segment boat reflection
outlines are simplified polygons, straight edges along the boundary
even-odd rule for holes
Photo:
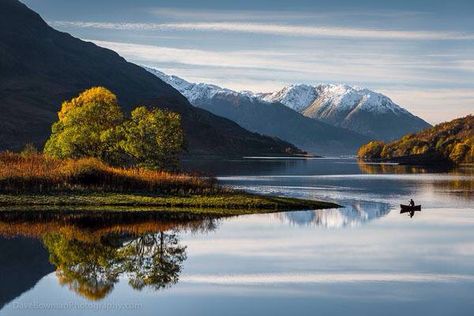
[[[215,219],[184,222],[160,221],[149,221],[126,224],[119,223],[84,227],[78,223],[52,221],[40,222],[0,222],[0,236],[9,238],[21,236],[40,239],[49,254],[49,260],[56,270],[56,275],[60,284],[66,286],[79,295],[90,300],[101,300],[113,291],[115,284],[122,278],[126,279],[131,288],[138,290],[146,288],[157,290],[170,287],[178,282],[183,263],[186,259],[186,246],[180,244],[178,232],[185,231],[201,232],[214,230],[217,226]]]
[[[364,201],[357,201],[347,205],[343,208],[338,209],[320,210],[304,211],[280,213],[275,215],[282,221],[292,225],[303,226],[318,226],[326,228],[336,228],[355,227],[387,215],[390,211],[390,205],[385,203],[370,202]]]

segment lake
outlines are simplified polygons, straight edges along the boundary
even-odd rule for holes
[[[94,230],[55,222],[28,224],[0,224],[0,315],[187,315],[474,315],[474,167],[464,167],[453,170],[434,170],[385,164],[360,164],[352,159],[293,159],[252,157],[247,159],[227,161],[186,161],[186,170],[197,170],[216,176],[222,184],[251,192],[332,201],[344,206],[338,209],[252,215],[216,220],[198,221],[189,223],[149,222],[101,227]],[[399,213],[399,203],[407,204],[412,197],[423,209],[413,215]]]

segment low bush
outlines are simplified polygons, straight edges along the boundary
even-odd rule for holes
[[[199,177],[187,174],[152,170],[140,168],[130,168],[112,167],[94,158],[68,159],[58,159],[49,157],[39,153],[33,152],[29,154],[19,154],[8,152],[0,153],[0,192],[18,193],[31,192],[68,191],[121,192],[142,192],[161,195],[172,194],[178,195],[214,193],[220,190],[215,179]]]

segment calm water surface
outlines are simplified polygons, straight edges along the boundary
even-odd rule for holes
[[[253,192],[334,201],[345,207],[340,209],[244,216],[222,220],[189,223],[153,222],[118,225],[93,230],[56,223],[38,223],[34,225],[0,224],[0,257],[0,315],[99,315],[112,313],[119,315],[398,315],[474,315],[474,169],[466,167],[450,171],[409,168],[391,165],[361,165],[350,159],[246,159],[223,162],[187,162],[186,168],[216,175],[223,184]],[[411,198],[424,207],[411,218],[406,214],[400,214],[398,204],[407,202]]]

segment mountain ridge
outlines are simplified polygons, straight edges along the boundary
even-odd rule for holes
[[[27,143],[34,143],[41,147],[50,133],[51,125],[56,119],[61,102],[77,95],[84,90],[93,86],[103,86],[117,94],[120,103],[126,112],[139,105],[155,106],[180,113],[188,144],[188,155],[236,156],[260,154],[280,155],[301,152],[294,146],[278,139],[261,135],[247,131],[228,119],[217,116],[205,110],[193,107],[178,91],[137,65],[128,62],[115,52],[81,40],[52,28],[36,13],[17,0],[1,0],[0,5],[0,109],[4,119],[0,121],[0,150],[10,149],[17,150]]]
[[[191,83],[179,77],[166,74],[158,70],[145,66],[143,67],[174,87],[184,95],[193,105],[207,110],[215,114],[231,119],[246,129],[256,132],[274,136],[292,143],[307,151],[319,154],[354,154],[359,146],[369,139],[357,133],[308,118],[284,105],[277,102],[269,102],[262,100],[260,96],[249,91],[239,92],[230,89],[222,88],[216,85],[201,83]]]
[[[389,141],[410,133],[417,132],[425,128],[432,127],[429,123],[414,115],[394,102],[388,97],[380,93],[364,88],[342,84],[319,84],[314,86],[303,84],[294,84],[271,93],[260,93],[256,95],[268,102],[280,102],[308,117],[320,120],[332,125],[349,129],[375,139]]]

